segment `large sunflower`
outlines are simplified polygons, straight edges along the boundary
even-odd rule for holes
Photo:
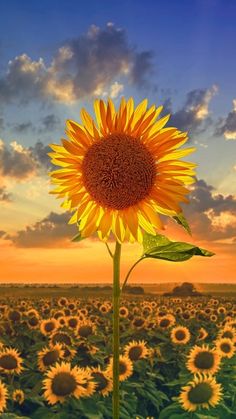
[[[220,368],[221,357],[217,350],[215,349],[210,349],[208,345],[203,345],[202,347],[198,346],[194,346],[191,350],[189,356],[188,354],[188,359],[187,366],[188,370],[193,373],[202,373],[215,374]]]
[[[44,390],[44,396],[48,403],[53,405],[58,402],[63,403],[68,397],[73,396],[79,398],[86,395],[86,388],[84,387],[87,383],[88,375],[85,370],[77,367],[72,368],[69,363],[62,362],[61,364],[57,364],[48,371],[46,378],[43,382]]]
[[[135,109],[133,98],[126,101],[123,97],[117,112],[113,103],[109,98],[107,105],[103,100],[95,100],[94,106],[97,124],[85,109],[81,110],[82,125],[68,119],[66,132],[69,139],[62,139],[62,145],[50,144],[53,152],[49,153],[52,163],[63,168],[51,172],[52,181],[58,186],[53,192],[64,199],[62,206],[74,213],[70,221],[71,224],[79,222],[79,228],[83,238],[97,232],[100,239],[106,241],[112,231],[118,242],[129,241],[136,241],[142,242],[143,230],[153,235],[163,227],[158,213],[169,216],[173,216],[181,212],[180,203],[189,201],[186,197],[190,190],[185,186],[194,182],[194,170],[195,164],[179,160],[192,152],[194,148],[175,150],[184,144],[188,138],[186,132],[182,132],[173,127],[163,128],[169,119],[170,115],[156,120],[162,110],[162,106],[156,108],[154,104],[147,110],[148,100],[143,100]]]
[[[195,411],[199,408],[204,408],[209,409],[210,407],[214,407],[218,404],[222,397],[222,389],[221,385],[217,383],[213,377],[205,375],[194,376],[193,381],[189,382],[188,385],[183,387],[180,395],[179,400],[184,410],[191,412]]]
[[[21,373],[23,369],[22,364],[23,360],[20,356],[19,351],[13,348],[6,348],[0,352],[0,373],[9,374],[19,374]]]

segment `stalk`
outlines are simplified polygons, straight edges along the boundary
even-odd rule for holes
[[[113,419],[119,419],[119,348],[120,344],[119,329],[119,318],[120,296],[120,265],[121,247],[121,243],[116,242],[115,252],[113,256]]]

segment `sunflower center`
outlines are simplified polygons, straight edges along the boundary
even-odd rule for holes
[[[58,360],[59,356],[59,351],[57,350],[51,350],[51,351],[45,354],[42,359],[44,365],[47,366],[48,366],[54,363]]]
[[[82,337],[88,337],[91,333],[92,335],[92,327],[90,326],[81,326],[78,331],[79,335]]]
[[[53,344],[59,343],[63,343],[67,345],[71,345],[71,339],[69,335],[62,333],[57,333],[53,336],[52,341]]]
[[[17,362],[16,358],[10,355],[2,355],[0,359],[0,367],[1,367],[7,370],[11,370],[17,368]]]
[[[28,322],[31,326],[37,326],[38,324],[38,319],[35,317],[33,317],[29,319]]]
[[[72,318],[68,320],[68,325],[73,328],[75,328],[77,326],[78,322],[79,321],[75,318]]]
[[[135,346],[131,348],[130,347],[129,354],[129,358],[133,361],[137,360],[141,357],[142,353],[142,348],[139,346]]]
[[[19,312],[15,310],[14,310],[10,312],[9,315],[9,320],[14,321],[12,322],[16,322],[20,320],[21,318],[20,312]]]
[[[230,344],[226,343],[222,343],[220,346],[221,351],[225,353],[229,353],[231,351],[231,347]]]
[[[49,322],[45,324],[45,328],[46,332],[51,332],[55,327],[55,326],[54,322]]]
[[[75,379],[70,373],[64,372],[60,372],[62,373],[59,373],[53,378],[52,383],[52,392],[57,396],[66,396],[71,394],[75,391],[77,384]]]
[[[213,367],[214,363],[214,355],[210,352],[206,351],[202,351],[196,355],[195,362],[195,366],[200,369],[210,369]]]
[[[168,319],[162,319],[159,324],[160,326],[160,327],[164,328],[169,326],[170,324],[170,320]]]
[[[92,375],[97,385],[96,388],[97,391],[101,391],[105,389],[107,387],[108,383],[108,381],[105,376],[101,373],[97,372],[93,372]]]
[[[177,332],[176,330],[175,336],[178,341],[181,341],[185,339],[186,335],[184,331],[180,330],[178,330]]]
[[[100,205],[114,209],[119,210],[135,205],[148,195],[154,183],[156,175],[155,161],[152,155],[145,145],[140,140],[122,133],[114,133],[93,144],[88,150],[83,160],[82,167],[83,180],[85,187],[93,199]]]
[[[188,394],[188,398],[191,403],[198,404],[207,403],[211,398],[213,393],[212,389],[210,385],[206,383],[200,383],[194,387],[190,390]]]
[[[133,324],[135,325],[133,326],[140,327],[144,324],[144,320],[141,318],[137,318],[135,319]]]

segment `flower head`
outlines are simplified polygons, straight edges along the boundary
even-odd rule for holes
[[[52,157],[52,163],[62,168],[51,173],[52,181],[58,186],[53,192],[64,199],[63,207],[74,212],[70,223],[79,223],[79,227],[82,237],[86,237],[96,232],[101,240],[107,241],[111,231],[119,242],[128,241],[132,242],[137,241],[142,242],[143,230],[155,235],[157,230],[163,229],[158,213],[169,216],[173,216],[181,212],[180,202],[188,202],[186,196],[190,190],[185,186],[194,182],[194,170],[195,164],[178,160],[192,152],[194,148],[175,150],[187,141],[187,133],[180,131],[175,127],[164,128],[170,115],[157,120],[162,108],[154,105],[147,109],[148,102],[146,99],[135,108],[133,98],[126,101],[123,97],[117,112],[113,103],[109,98],[107,105],[104,101],[95,100],[94,105],[97,123],[84,108],[81,112],[82,125],[71,120],[67,121],[67,134],[69,139],[62,139],[62,145],[50,144],[53,152],[48,154]]]

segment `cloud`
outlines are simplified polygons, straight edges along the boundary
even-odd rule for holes
[[[190,197],[190,204],[184,207],[184,211],[194,234],[203,239],[209,240],[232,239],[236,238],[236,197],[232,195],[215,194],[213,186],[209,185],[203,180],[198,180],[195,185]]]
[[[57,50],[50,64],[47,66],[43,58],[34,60],[25,53],[16,57],[9,62],[7,72],[0,80],[0,103],[4,104],[12,102],[28,103],[32,100],[52,101],[70,104],[86,96],[93,96],[97,89],[107,90],[118,78],[124,78],[133,85],[140,87],[148,83],[153,66],[153,53],[149,51],[137,51],[135,47],[129,44],[125,30],[117,27],[111,22],[102,29],[94,25],[90,27],[87,33],[66,42]]]
[[[18,231],[15,235],[6,235],[4,238],[11,241],[16,247],[32,248],[41,247],[57,247],[61,244],[67,242],[69,243],[71,239],[76,233],[77,231],[75,226],[67,225],[71,215],[67,213],[58,214],[54,212],[50,212],[48,216],[37,222],[31,226],[28,226],[23,230]]]
[[[56,115],[51,113],[42,118],[41,123],[42,126],[41,127],[39,130],[40,132],[44,131],[43,132],[47,131],[46,132],[52,131],[57,128],[60,123],[60,119]]]
[[[7,187],[4,186],[0,187],[0,202],[11,202],[11,193],[10,195],[7,191],[6,193],[6,188]]]
[[[124,85],[117,82],[115,82],[115,83],[111,85],[110,92],[110,97],[113,99],[117,97],[124,89]]]
[[[219,119],[216,126],[215,135],[222,135],[224,136],[226,140],[236,140],[236,99],[234,99],[233,102],[233,110],[229,112],[225,119],[223,118]]]
[[[13,128],[17,133],[22,134],[27,133],[29,131],[33,131],[34,129],[34,127],[31,121],[26,122],[20,123],[14,125]]]
[[[36,162],[38,169],[43,168],[47,170],[51,168],[52,167],[50,161],[50,160],[47,154],[48,153],[51,151],[49,145],[42,143],[44,142],[38,141],[37,141],[34,146],[29,147],[29,150],[31,154],[34,158]]]
[[[210,121],[210,117],[209,106],[210,102],[219,89],[214,84],[211,88],[207,89],[196,89],[191,91],[187,94],[186,99],[184,105],[180,109],[173,113],[172,114],[171,108],[172,108],[170,99],[166,99],[166,105],[168,110],[171,114],[171,117],[169,121],[169,125],[175,126],[184,131],[188,131],[192,134],[194,133],[198,133],[204,130]]]
[[[20,144],[15,141],[11,142],[9,147],[0,139],[0,178],[5,176],[13,178],[20,180],[30,177],[34,175],[36,171],[36,162],[29,149],[24,147]]]
[[[0,130],[3,131],[5,127],[4,118],[2,117],[0,117]]]

